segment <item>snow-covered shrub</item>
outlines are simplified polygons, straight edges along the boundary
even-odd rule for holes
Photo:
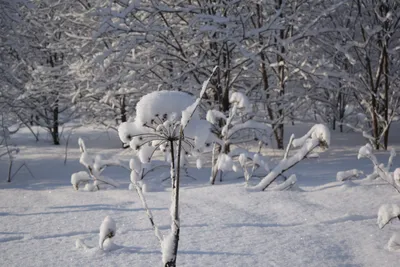
[[[122,162],[115,158],[105,159],[100,155],[93,155],[88,152],[84,142],[80,137],[78,141],[81,153],[81,156],[79,162],[84,166],[85,166],[88,172],[82,171],[75,173],[71,174],[71,183],[76,191],[79,189],[81,184],[85,185],[85,191],[95,191],[107,186],[117,187],[119,183],[117,183],[110,178],[101,175],[105,168],[109,166],[115,166],[122,167],[127,169]],[[91,180],[93,183],[91,184]]]
[[[389,172],[393,162],[393,159],[396,155],[395,150],[392,148],[388,162],[386,166],[378,161],[376,157],[373,153],[373,147],[368,143],[360,148],[358,154],[358,159],[365,158],[370,159],[374,166],[374,172],[368,176],[371,177],[379,177],[388,183],[396,189],[400,194],[400,183],[399,172],[396,168],[395,173]]]
[[[380,229],[382,229],[389,223],[394,220],[399,219],[400,221],[400,206],[395,204],[385,204],[380,207],[378,213],[377,223]],[[400,238],[399,234],[394,234],[390,239],[388,243],[388,249],[392,251],[400,251]]]
[[[319,147],[323,149],[327,149],[330,145],[330,132],[326,125],[318,124],[313,126],[309,132],[304,136],[297,139],[293,139],[293,143],[297,146],[301,146],[293,156],[287,158],[283,158],[271,171],[271,172],[262,179],[256,186],[248,187],[249,191],[261,191],[265,190],[281,175],[288,170],[294,166],[309,155],[315,148]],[[285,189],[289,187],[292,187],[296,180],[295,176],[288,178],[282,185],[278,185],[279,190]]]
[[[229,99],[230,107],[228,114],[225,114],[221,111],[212,109],[208,110],[206,118],[212,125],[211,131],[215,135],[212,160],[212,167],[210,179],[210,183],[214,185],[218,171],[225,172],[235,170],[237,171],[237,165],[234,164],[232,157],[236,155],[230,153],[230,145],[244,144],[245,143],[259,140],[264,144],[266,144],[266,137],[271,133],[271,125],[253,120],[254,115],[252,112],[252,107],[248,98],[244,93],[238,92],[232,92]]]

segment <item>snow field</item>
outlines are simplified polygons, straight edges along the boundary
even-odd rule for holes
[[[377,224],[377,214],[380,206],[387,203],[400,204],[400,195],[383,180],[356,180],[341,182],[336,181],[337,172],[356,168],[369,175],[373,170],[371,162],[366,159],[357,160],[358,148],[363,144],[355,134],[346,134],[349,145],[337,141],[344,136],[334,132],[332,138],[332,147],[318,158],[306,160],[295,166],[287,175],[296,174],[300,191],[290,191],[246,192],[243,179],[236,179],[238,173],[224,176],[225,183],[208,186],[209,168],[198,170],[194,166],[188,171],[198,180],[183,179],[181,194],[181,233],[177,263],[181,266],[370,266],[398,266],[400,254],[387,250],[387,244],[393,234],[400,231],[400,224],[396,222],[390,223],[381,231]],[[155,236],[135,191],[129,191],[130,173],[124,169],[110,168],[103,172],[119,183],[119,188],[94,192],[74,191],[70,183],[71,174],[85,169],[79,163],[80,152],[77,143],[77,137],[82,136],[89,151],[94,154],[101,151],[108,156],[117,154],[127,162],[131,158],[129,152],[121,150],[117,135],[110,132],[110,140],[104,130],[84,128],[77,131],[70,143],[67,165],[63,165],[65,147],[55,147],[43,141],[37,144],[27,139],[24,132],[18,133],[21,151],[17,162],[26,161],[34,174],[35,180],[23,169],[10,184],[1,181],[0,197],[3,201],[0,207],[1,226],[0,233],[2,266],[161,266],[161,254],[159,242]],[[169,181],[165,181],[162,192],[145,192],[148,204],[162,233],[166,234],[170,226],[169,210],[170,202]],[[106,216],[110,216],[117,224],[116,234],[112,241],[116,244],[111,251],[103,251],[98,248],[100,226]],[[388,152],[375,153],[380,162],[387,162]],[[271,165],[275,166],[274,158],[280,153],[268,149],[268,154],[272,159]],[[89,249],[76,248],[76,242],[80,238]],[[5,173],[5,162],[0,162],[0,170],[3,178]],[[394,158],[393,170],[400,165],[399,158]],[[296,130],[302,133],[307,132],[302,128]]]

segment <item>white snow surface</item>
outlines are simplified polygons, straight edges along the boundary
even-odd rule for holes
[[[337,172],[356,168],[370,174],[374,170],[370,160],[357,160],[358,148],[366,142],[359,134],[332,132],[332,143],[328,151],[322,153],[318,159],[306,159],[287,172],[287,177],[295,173],[300,191],[286,191],[248,192],[244,187],[243,178],[238,180],[238,174],[231,172],[232,176],[224,175],[224,182],[209,186],[210,158],[204,158],[203,169],[197,170],[193,161],[187,172],[197,180],[182,176],[181,197],[181,233],[177,260],[178,266],[188,267],[207,266],[219,267],[266,266],[330,267],[345,266],[397,267],[400,261],[400,253],[391,252],[387,245],[393,234],[400,231],[400,224],[396,220],[381,230],[376,226],[377,212],[380,206],[386,203],[400,204],[400,195],[382,179],[369,180],[355,180],[351,186],[335,180]],[[46,133],[41,131],[41,139],[37,144],[28,129],[23,128],[12,137],[22,151],[15,159],[15,165],[26,162],[36,178],[31,177],[23,167],[10,183],[0,180],[0,196],[3,201],[0,207],[0,252],[3,266],[25,266],[29,267],[54,266],[161,266],[162,258],[160,244],[154,234],[136,191],[129,191],[130,171],[115,167],[107,168],[103,174],[111,177],[119,183],[118,187],[92,192],[74,191],[70,183],[71,174],[85,169],[79,162],[80,154],[76,138],[81,135],[93,156],[100,153],[106,156],[118,155],[120,159],[128,163],[132,155],[121,148],[120,140],[115,132],[93,127],[81,127],[71,136],[67,164],[63,164],[65,147],[51,145],[51,141],[45,139]],[[146,178],[163,186],[166,191],[146,193],[148,204],[162,233],[167,234],[170,227],[170,181],[159,182],[169,175],[168,168],[159,168]],[[99,225],[107,215],[111,217],[118,223],[118,234],[112,238],[115,245],[112,249],[105,251],[98,249]],[[299,124],[285,128],[287,142],[291,133],[300,136],[309,129],[309,125]],[[284,155],[280,151],[268,148],[261,151],[271,159],[271,168]],[[393,124],[393,133],[389,140],[396,150],[400,149],[399,125]],[[0,174],[4,179],[7,174],[8,162],[0,160]],[[387,162],[388,152],[378,151],[374,153],[380,162]],[[393,161],[393,170],[400,166],[400,160],[397,156]]]

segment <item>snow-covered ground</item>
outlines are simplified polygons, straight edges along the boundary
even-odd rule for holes
[[[400,253],[389,251],[386,247],[391,236],[396,232],[400,232],[400,222],[395,222],[380,230],[377,224],[377,214],[380,206],[387,203],[400,204],[400,194],[382,180],[368,181],[362,179],[343,182],[336,181],[337,171],[357,169],[367,174],[372,173],[372,163],[367,159],[357,160],[358,148],[366,143],[359,133],[332,133],[331,149],[317,158],[308,159],[295,166],[288,174],[296,173],[300,191],[249,192],[245,190],[243,179],[231,178],[212,186],[208,184],[209,169],[189,169],[190,174],[196,179],[184,178],[181,190],[181,232],[177,266],[354,266],[399,266]],[[71,174],[85,169],[78,163],[80,154],[77,142],[79,135],[83,138],[89,151],[95,153],[101,152],[107,156],[116,155],[127,161],[130,154],[129,150],[122,150],[120,142],[115,132],[87,127],[76,129],[70,140],[67,164],[64,166],[65,146],[52,146],[44,133],[37,144],[25,129],[13,136],[13,140],[22,149],[15,163],[15,168],[25,162],[36,178],[31,177],[26,169],[21,169],[10,184],[6,182],[8,164],[5,159],[0,160],[0,244],[1,266],[161,266],[161,254],[159,242],[155,236],[135,191],[128,191],[129,171],[110,167],[104,173],[120,183],[118,188],[94,192],[74,191],[70,183]],[[147,192],[146,196],[156,222],[165,234],[169,228],[170,191],[166,189],[160,192]],[[117,231],[113,240],[116,246],[109,252],[98,249],[100,226],[106,216],[110,216],[116,223]],[[307,132],[309,125],[297,125],[286,128],[288,136],[294,131],[299,136]],[[392,129],[392,144],[400,152],[400,136],[397,128]],[[378,161],[386,163],[390,152],[377,152]],[[268,149],[268,155],[273,159],[281,155],[280,151]],[[77,239],[82,240],[89,248],[76,248]],[[400,166],[400,157],[394,159],[393,169]],[[166,174],[154,173],[161,179]],[[168,188],[169,180],[163,183]]]

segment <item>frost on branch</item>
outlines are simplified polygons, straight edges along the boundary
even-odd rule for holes
[[[239,165],[237,165],[232,162],[232,167],[227,165],[227,167],[221,168],[221,160],[224,162],[229,163],[229,161],[223,161],[227,156],[220,156],[224,154],[231,156],[233,160],[235,155],[229,153],[231,144],[232,145],[244,144],[248,142],[260,141],[262,145],[267,145],[267,137],[271,130],[271,126],[265,123],[253,120],[254,116],[252,112],[253,108],[247,96],[242,92],[231,92],[229,100],[230,104],[230,109],[225,114],[218,110],[208,110],[206,118],[212,125],[211,130],[215,137],[212,153],[213,155],[210,183],[214,185],[218,172],[223,172],[237,170]],[[244,170],[245,174],[245,179],[250,177],[248,172]],[[255,166],[257,162],[252,165]]]
[[[328,145],[330,145],[330,133],[328,128],[325,125],[319,124],[312,127],[310,131],[304,136],[298,139],[299,140],[297,144],[302,144],[302,146],[296,153],[296,154],[286,159],[282,159],[278,164],[278,165],[273,168],[271,172],[260,181],[258,185],[252,187],[248,187],[249,190],[254,191],[261,191],[265,190],[281,175],[286,171],[294,166],[302,160],[317,147],[322,147],[327,148]]]
[[[321,141],[320,147],[324,148],[328,148],[330,145],[330,132],[328,128],[325,125],[321,124],[316,124],[309,130],[307,134],[300,138],[294,139],[293,139],[292,143],[293,147],[300,147],[304,145],[307,140],[312,139],[317,139]]]
[[[400,193],[400,185],[398,176],[398,172],[391,173],[390,170],[391,164],[392,166],[393,159],[396,154],[394,150],[392,148],[391,153],[388,162],[387,166],[385,168],[384,164],[379,163],[376,157],[373,153],[373,150],[371,145],[369,144],[365,144],[367,145],[360,147],[358,155],[358,159],[365,158],[366,158],[370,159],[374,166],[374,172],[371,174],[367,176],[372,177],[379,177],[385,181],[393,187],[396,191]]]
[[[394,219],[398,218],[400,221],[400,206],[395,204],[387,204],[383,205],[379,208],[377,222],[378,225],[381,229],[391,221]]]
[[[341,171],[337,172],[336,179],[338,181],[342,181],[349,180],[354,178],[358,178],[363,172],[359,170],[355,169],[351,169],[353,170]]]
[[[107,216],[106,216],[102,223],[100,227],[99,240],[99,246],[102,250],[103,249],[103,245],[106,240],[106,239],[110,239],[115,236],[116,232],[116,224],[114,220],[111,217]]]
[[[71,175],[71,183],[76,191],[78,190],[80,184],[85,184],[85,191],[94,191],[98,190],[102,187],[107,186],[117,187],[119,184],[110,178],[101,175],[105,168],[109,166],[115,166],[124,167],[122,163],[117,159],[113,158],[107,159],[104,158],[100,155],[93,155],[89,153],[83,140],[79,137],[78,142],[80,148],[81,154],[79,162],[87,168],[88,172],[82,171]],[[94,181],[90,184],[90,180]]]

